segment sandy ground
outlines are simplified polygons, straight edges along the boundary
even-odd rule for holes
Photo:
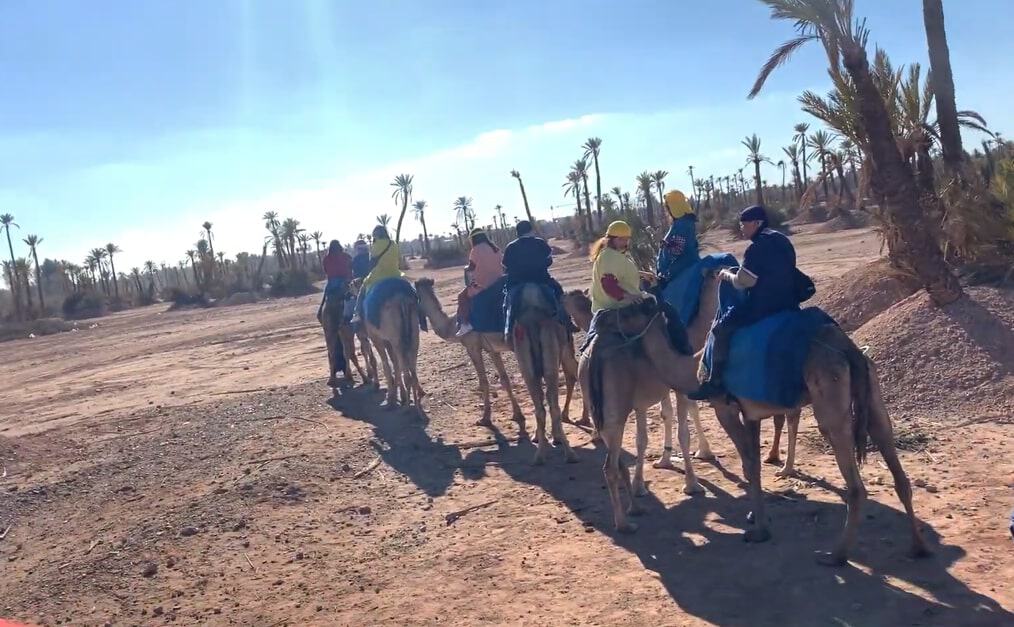
[[[775,539],[751,546],[740,540],[747,512],[737,456],[709,410],[701,412],[720,461],[696,464],[708,495],[684,497],[679,472],[648,469],[647,511],[635,536],[615,536],[600,468],[604,455],[579,428],[567,426],[580,463],[567,466],[556,453],[545,467],[531,466],[532,445],[509,442],[516,432],[505,396],[495,400],[496,433],[470,425],[480,410],[473,372],[461,348],[424,334],[420,377],[429,394],[423,414],[379,409],[379,394],[358,388],[335,400],[327,388],[323,339],[313,318],[317,296],[213,310],[167,313],[164,305],[115,314],[73,333],[0,344],[0,535],[0,616],[47,624],[298,624],[901,625],[1010,625],[1014,618],[1014,566],[1007,522],[1014,483],[1014,424],[988,420],[956,430],[945,420],[919,422],[929,441],[919,450],[903,453],[903,464],[918,485],[915,504],[936,555],[923,561],[908,559],[905,521],[884,466],[874,454],[863,470],[870,494],[853,561],[841,570],[817,566],[811,552],[829,547],[843,521],[842,477],[821,445],[812,417],[804,416],[797,479],[777,479],[772,466],[764,469]],[[800,264],[822,283],[877,256],[880,243],[870,231],[859,230],[830,235],[796,235]],[[569,287],[584,287],[589,269],[585,260],[560,257],[556,274]],[[434,273],[441,296],[449,305],[461,273],[451,270]],[[661,446],[655,412],[649,453],[657,455]]]

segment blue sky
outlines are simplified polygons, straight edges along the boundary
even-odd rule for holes
[[[522,213],[512,168],[522,171],[535,214],[549,217],[549,206],[563,204],[561,183],[587,136],[602,137],[603,188],[633,189],[637,171],[668,169],[670,187],[688,188],[687,165],[702,173],[727,174],[743,165],[742,137],[755,131],[775,161],[797,121],[810,121],[794,100],[803,89],[826,90],[825,66],[819,47],[807,48],[777,72],[760,98],[749,102],[744,97],[769,51],[790,35],[790,25],[771,22],[764,6],[751,0],[668,1],[526,0],[511,3],[461,0],[349,2],[308,0],[183,2],[173,0],[64,2],[52,0],[7,0],[0,5],[0,67],[6,90],[0,101],[0,211],[14,213],[24,232],[42,235],[41,255],[79,261],[88,249],[112,240],[124,248],[122,269],[150,259],[175,263],[194,243],[205,218],[215,223],[216,248],[231,254],[259,249],[264,233],[260,217],[267,208],[299,219],[305,227],[345,240],[370,227],[378,213],[396,213],[388,184],[398,172],[415,174],[415,198],[428,200],[430,230],[448,232],[454,197],[471,196],[483,223],[500,203],[510,216]],[[944,1],[959,107],[979,110],[998,131],[1012,129],[1014,3],[1003,0]],[[873,38],[899,63],[926,60],[920,0],[858,1],[858,14],[868,16]],[[419,226],[406,218],[406,237],[415,236]],[[780,179],[773,167],[764,176]]]

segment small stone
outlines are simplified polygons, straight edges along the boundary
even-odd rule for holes
[[[158,572],[158,567],[156,563],[152,562],[146,562],[143,568],[142,572],[142,576],[149,578],[154,576]]]
[[[298,562],[298,560],[302,560],[304,559],[304,555],[302,552],[298,552],[295,554],[295,558]]]
[[[175,567],[176,561],[174,557],[169,557],[166,561],[166,566],[170,568],[171,568]]]
[[[323,611],[323,606],[321,605],[317,605],[316,607],[316,611],[319,612]]]
[[[939,490],[936,486],[932,485],[925,485],[925,490],[930,493],[937,493]]]
[[[197,534],[199,530],[195,527],[191,526],[185,526],[180,531],[180,535],[184,537],[189,537]]]
[[[164,610],[162,606],[158,606],[154,608],[152,612],[153,616],[161,616],[164,612]]]
[[[926,487],[927,483],[924,479],[919,478],[914,480],[913,483],[916,487]]]
[[[241,519],[234,524],[232,528],[232,531],[236,532],[246,528],[246,521]]]
[[[361,506],[358,510],[359,514],[363,515],[367,515],[371,513],[372,509],[368,506]]]

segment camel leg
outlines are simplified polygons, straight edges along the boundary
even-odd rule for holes
[[[543,324],[541,336],[543,343],[543,379],[545,386],[545,395],[551,422],[551,428],[554,445],[562,448],[566,462],[575,463],[577,458],[569,443],[562,425],[562,413],[559,401],[559,374],[561,357],[559,351],[563,348],[561,344],[569,346],[566,342],[565,335],[556,331],[551,325]],[[574,379],[568,375],[568,398],[573,389]]]
[[[878,448],[893,477],[896,493],[905,508],[910,524],[912,539],[910,554],[914,557],[925,557],[931,553],[927,547],[914,512],[911,483],[903,469],[894,444],[893,428],[887,410],[884,405],[875,371],[871,368],[869,375],[871,379],[871,412],[869,428],[870,437]]]
[[[409,405],[410,399],[409,390],[405,378],[405,365],[402,360],[402,355],[400,347],[396,347],[389,341],[386,345],[392,365],[394,377],[398,390],[398,403],[401,407]]]
[[[638,514],[642,511],[633,497],[647,496],[648,492],[645,486],[644,477],[644,461],[648,442],[647,425],[647,413],[645,408],[635,408],[637,461],[636,460],[635,472],[631,492],[631,505],[629,513],[634,514]]]
[[[690,449],[690,435],[686,412],[677,413],[678,435],[678,439],[684,467],[685,479],[683,493],[689,495],[700,494],[705,491],[698,481],[692,465]],[[671,403],[669,403],[669,411],[672,412]],[[666,399],[668,400],[669,396],[667,392]],[[671,422],[671,416],[668,421]]]
[[[781,464],[780,453],[780,444],[782,432],[785,424],[786,418],[785,414],[778,414],[773,417],[775,431],[773,440],[767,456],[765,460],[765,464]]]
[[[359,339],[361,351],[363,354],[368,373],[367,381],[376,388],[379,388],[379,377],[377,359],[377,354],[374,352],[372,344],[367,334],[363,332],[359,332],[355,334]]]
[[[477,426],[492,427],[491,412],[490,387],[481,348],[476,346],[469,345],[467,348],[467,354],[473,365],[477,375],[479,384],[480,392],[483,398],[483,410],[482,417],[474,423]]]
[[[776,476],[783,477],[793,476],[795,473],[794,465],[795,459],[798,430],[800,419],[801,410],[796,410],[786,415],[788,426],[788,430],[787,457],[784,465],[776,474]]]
[[[677,394],[677,411],[682,411],[690,414],[694,424],[698,442],[698,449],[694,456],[697,460],[707,461],[714,460],[715,456],[712,451],[704,429],[701,423],[700,418],[699,406],[697,402],[688,400],[684,394]],[[683,410],[679,409],[681,405],[686,408]]]
[[[855,541],[860,519],[860,509],[866,497],[866,493],[855,456],[852,428],[850,380],[848,371],[840,372],[835,369],[817,376],[807,384],[812,390],[814,414],[821,430],[827,437],[833,449],[835,457],[846,486],[847,515],[844,530],[831,553],[821,553],[817,560],[824,565],[844,565],[847,560],[847,553]]]
[[[667,390],[665,395],[661,400],[660,404],[663,427],[663,452],[659,460],[652,464],[654,468],[665,469],[673,469],[672,453],[673,449],[672,442],[672,427],[673,409],[670,396]]]
[[[499,377],[501,386],[505,391],[510,401],[513,411],[513,420],[519,424],[519,429],[524,432],[525,418],[517,398],[509,375],[507,371],[501,355],[495,351],[490,353],[491,359]]]
[[[565,332],[563,332],[560,339],[561,361],[565,379],[566,389],[566,393],[565,402],[562,410],[561,421],[570,422],[569,411],[575,387],[578,377],[578,363],[574,352],[574,348],[572,339],[568,339]]]
[[[716,414],[723,428],[733,442],[739,454],[753,507],[754,528],[747,530],[744,534],[744,540],[748,542],[765,542],[771,537],[765,510],[760,472],[760,423],[755,421],[744,421],[734,406],[716,407]]]
[[[600,434],[607,448],[607,454],[603,469],[611,504],[613,509],[615,527],[618,532],[629,533],[636,531],[637,527],[634,523],[629,522],[620,497],[620,484],[625,478],[629,482],[629,475],[621,461],[623,428],[623,421],[608,418]]]
[[[386,342],[380,342],[377,346],[377,350],[387,386],[387,391],[384,406],[389,407],[393,407],[397,405],[397,394],[400,383],[395,380],[389,355],[391,351],[388,351]]]
[[[335,360],[335,341],[325,317],[322,326],[325,337],[329,369],[329,376],[326,386],[333,388],[337,387],[336,369]]]
[[[547,439],[546,430],[546,413],[544,393],[542,388],[541,381],[536,379],[530,369],[526,368],[524,374],[526,385],[533,402],[536,418],[536,443],[537,449],[534,462],[537,466],[545,462],[550,446]]]

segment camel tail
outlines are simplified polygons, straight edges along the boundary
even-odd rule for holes
[[[860,465],[865,461],[870,424],[873,411],[873,391],[871,383],[870,365],[865,356],[844,332],[839,331],[843,340],[848,344],[842,348],[849,364],[851,391],[852,422],[856,460]]]
[[[604,424],[604,358],[596,353],[595,349],[594,344],[587,350],[591,351],[590,355],[589,374],[589,396],[590,414],[597,432],[601,432]]]

